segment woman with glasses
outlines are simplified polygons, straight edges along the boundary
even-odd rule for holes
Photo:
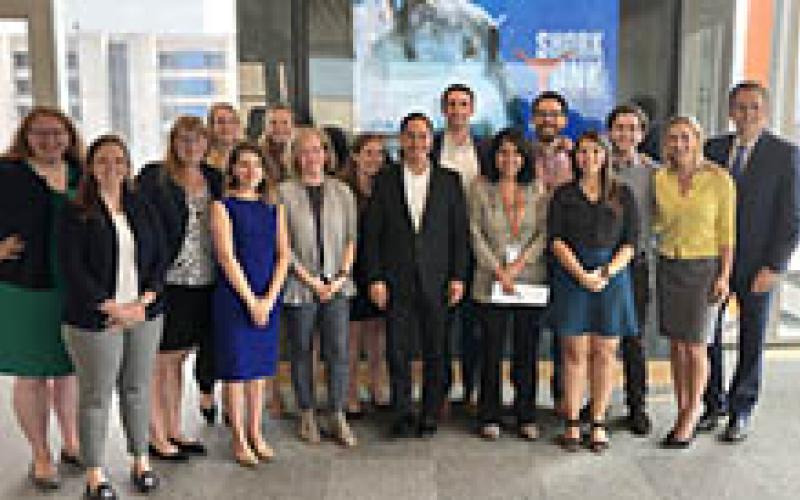
[[[15,376],[12,392],[14,412],[32,451],[30,477],[36,487],[45,490],[59,488],[59,482],[48,439],[49,422],[51,410],[55,412],[61,432],[62,441],[61,462],[80,466],[78,433],[76,421],[77,391],[73,367],[60,335],[63,281],[57,261],[58,240],[55,233],[55,222],[66,201],[75,193],[82,166],[82,147],[75,125],[61,112],[52,108],[36,107],[23,119],[8,150],[0,159],[0,373]]]

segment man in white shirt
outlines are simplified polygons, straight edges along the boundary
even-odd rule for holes
[[[453,84],[445,89],[441,97],[441,109],[445,119],[445,130],[435,135],[432,153],[433,159],[442,167],[458,173],[465,195],[473,181],[481,174],[485,147],[484,141],[471,134],[470,122],[474,114],[475,96],[471,88],[463,84]],[[472,406],[476,403],[476,389],[478,385],[480,352],[480,333],[477,328],[475,307],[469,290],[475,265],[471,250],[468,261],[466,289],[464,300],[449,314],[448,335],[445,346],[445,397],[450,391],[453,379],[453,345],[455,337],[459,339],[459,345],[463,391],[463,402]],[[445,398],[445,410],[447,407],[447,398]]]
[[[445,344],[448,309],[458,304],[464,295],[467,253],[466,204],[458,175],[431,163],[432,126],[427,116],[413,112],[404,118],[401,125],[400,141],[402,152],[400,164],[386,167],[375,177],[372,194],[364,218],[364,246],[363,264],[369,286],[369,297],[378,308],[386,311],[387,333],[387,348],[394,415],[391,432],[397,438],[408,437],[415,429],[420,436],[429,436],[436,432],[439,414],[442,405],[445,369],[443,354]],[[417,420],[411,410],[411,365],[415,343],[421,347],[423,371],[422,411]]]

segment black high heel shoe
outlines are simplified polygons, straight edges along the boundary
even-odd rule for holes
[[[592,435],[591,433],[590,438],[588,445],[589,449],[594,453],[600,454],[607,450],[610,446],[610,443],[608,439],[608,435],[607,424],[603,421],[593,421],[591,424]],[[605,431],[606,435],[605,439],[601,440],[594,439],[593,432],[596,429],[601,429]]]
[[[695,427],[692,432],[688,438],[683,440],[675,438],[675,429],[670,430],[663,440],[659,443],[660,447],[664,449],[686,449],[690,447],[696,438],[697,430]]]
[[[581,420],[569,420],[565,420],[565,429],[563,433],[559,435],[556,439],[557,444],[563,449],[568,452],[573,453],[579,450],[581,442],[580,432]],[[567,437],[567,429],[575,428],[579,429],[579,437]]]
[[[84,494],[84,498],[88,500],[117,500],[118,496],[115,490],[111,484],[107,482],[101,482],[93,491],[87,483]]]
[[[160,484],[160,477],[152,470],[145,470],[137,474],[133,469],[131,472],[131,481],[136,491],[141,494],[147,494],[157,489]]]

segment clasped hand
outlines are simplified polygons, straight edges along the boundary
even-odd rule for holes
[[[128,328],[137,323],[144,321],[146,318],[146,306],[138,301],[124,304],[117,303],[116,301],[109,299],[102,302],[98,308],[107,318],[105,327],[112,330]]]
[[[581,275],[579,279],[580,284],[589,290],[596,293],[601,291],[608,285],[608,278],[604,276],[600,268],[598,268],[591,271],[584,271]]]

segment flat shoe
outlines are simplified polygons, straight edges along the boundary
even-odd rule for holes
[[[155,446],[151,443],[149,446],[149,455],[159,460],[166,461],[172,461],[181,462],[189,460],[189,456],[179,448],[177,452],[171,453],[165,453],[161,451]]]
[[[60,463],[63,464],[72,466],[78,468],[82,468],[83,464],[79,455],[74,455],[70,454],[63,449],[60,454]]]
[[[181,452],[187,455],[205,456],[207,454],[207,450],[204,444],[198,441],[180,441],[173,438],[169,438],[170,443],[177,447]]]

